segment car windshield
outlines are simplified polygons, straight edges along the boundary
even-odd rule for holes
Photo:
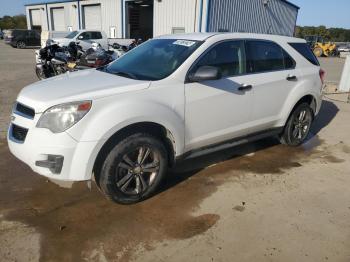
[[[70,39],[74,38],[78,33],[78,31],[72,31],[72,32],[68,34],[65,38]]]
[[[165,39],[153,39],[155,40],[150,40],[137,47],[115,61],[103,69],[106,72],[119,75],[130,78],[142,80],[160,80],[170,75],[202,44],[202,42],[189,40]]]

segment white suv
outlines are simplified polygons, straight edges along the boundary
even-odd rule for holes
[[[134,203],[149,197],[158,187],[168,168],[181,159],[188,158],[273,135],[279,136],[282,143],[294,146],[300,145],[306,138],[313,120],[321,107],[321,92],[324,73],[304,40],[280,36],[234,33],[200,33],[163,36],[146,42],[112,63],[102,68],[71,73],[35,83],[22,90],[13,109],[12,122],[9,128],[8,139],[9,148],[14,155],[26,163],[36,172],[46,177],[63,180],[78,181],[94,179],[108,198],[119,203]]]

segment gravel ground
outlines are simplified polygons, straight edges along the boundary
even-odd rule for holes
[[[12,106],[16,99],[17,95],[23,87],[38,80],[35,74],[35,55],[33,49],[26,49],[22,50],[13,48],[7,45],[1,39],[0,41],[0,114],[0,139],[6,137],[7,128],[9,123]]]

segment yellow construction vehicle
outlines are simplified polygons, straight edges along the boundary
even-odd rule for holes
[[[326,57],[333,56],[338,56],[339,54],[338,50],[337,49],[337,45],[334,43],[330,42],[326,42],[321,36],[312,35],[310,36],[306,36],[305,39],[315,55],[318,57],[322,57],[322,56]]]

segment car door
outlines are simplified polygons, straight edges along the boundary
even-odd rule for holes
[[[97,31],[94,32],[91,32],[92,38],[91,40],[95,42],[100,44],[102,48],[107,49],[109,48],[107,47],[105,42],[102,36],[102,33]]]
[[[40,46],[41,44],[41,33],[37,32],[39,31],[34,31],[34,39],[33,46]]]
[[[34,31],[24,31],[25,38],[25,42],[27,46],[33,46],[34,42]]]
[[[91,32],[87,31],[83,32],[77,37],[77,39],[84,50],[85,50],[91,47],[91,42],[92,36]]]
[[[250,86],[249,78],[246,74],[246,62],[244,41],[237,41],[231,40],[218,43],[211,48],[197,60],[190,70],[189,74],[194,73],[200,66],[214,66],[219,68],[222,74],[222,78],[218,80],[213,80],[201,82],[185,83],[185,97],[186,101],[185,110],[185,116],[186,136],[185,140],[186,146],[186,150],[190,150],[214,144],[237,137],[242,136],[249,133],[249,123],[251,115],[253,96]]]
[[[259,131],[271,128],[280,118],[280,114],[284,104],[289,94],[298,83],[297,82],[299,76],[298,72],[295,68],[295,62],[292,58],[281,46],[274,42],[263,40],[248,40],[246,43],[247,61],[248,65],[247,71],[251,76],[251,83],[254,88],[254,99],[252,102],[252,124],[254,127],[255,131]]]

